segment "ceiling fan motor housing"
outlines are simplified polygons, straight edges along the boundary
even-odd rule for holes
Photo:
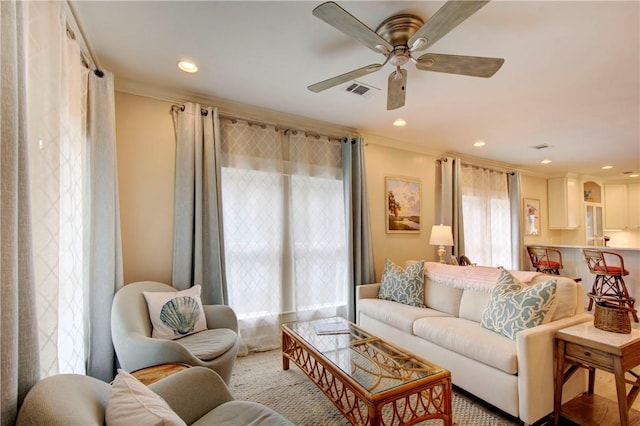
[[[394,46],[394,51],[401,46],[409,50],[408,41],[424,24],[424,22],[420,17],[409,14],[399,14],[386,19],[376,28],[376,33],[386,40],[392,45]]]

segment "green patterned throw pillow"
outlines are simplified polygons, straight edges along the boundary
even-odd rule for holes
[[[507,270],[503,269],[493,290],[489,301],[483,313],[481,326],[514,340],[518,331],[537,326],[549,321],[555,308],[557,299],[557,281],[553,279],[528,286],[519,281],[511,274]]]
[[[382,278],[382,283],[378,294],[378,298],[397,302],[418,307],[425,307],[424,302],[424,261],[417,262],[404,269],[390,261],[389,259],[385,259],[385,266]]]

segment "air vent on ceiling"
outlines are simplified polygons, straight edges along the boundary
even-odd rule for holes
[[[351,81],[339,86],[339,90],[356,96],[365,98],[369,98],[373,96],[381,90],[377,88],[363,83],[356,80]]]
[[[537,145],[531,146],[531,148],[538,150],[546,149],[551,147],[551,145],[547,144],[541,144]]]

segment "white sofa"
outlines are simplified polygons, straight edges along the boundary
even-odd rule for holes
[[[510,271],[525,284],[533,284],[551,278],[556,279],[558,301],[550,322],[518,332],[515,341],[481,326],[482,314],[490,298],[492,285],[489,277],[498,275],[497,268],[452,266],[427,262],[425,266],[424,295],[426,309],[377,298],[380,283],[357,286],[356,294],[356,321],[365,330],[451,371],[454,384],[503,411],[521,420],[526,424],[531,424],[553,412],[555,358],[554,331],[576,324],[592,320],[592,316],[584,313],[584,291],[582,285],[569,278],[518,271]],[[585,371],[578,371],[565,385],[562,399],[566,401],[585,391],[588,385]],[[455,275],[460,279],[450,279]]]

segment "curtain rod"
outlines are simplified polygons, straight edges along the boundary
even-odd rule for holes
[[[470,161],[463,159],[459,157],[442,157],[435,160],[436,164],[440,164],[448,162],[448,158],[452,158],[454,161],[457,160],[461,163],[459,164],[466,166],[480,169],[484,169],[504,173],[513,174],[515,171],[512,169],[505,168],[497,166],[482,164],[474,163]]]
[[[98,77],[103,77],[104,73],[101,68],[99,61],[85,35],[78,20],[77,20],[75,11],[68,0],[64,2],[65,13],[68,19],[67,22],[67,35],[72,39],[76,41],[80,46],[83,64],[88,68],[93,70]]]
[[[234,124],[239,121],[244,121],[250,126],[257,126],[265,129],[267,126],[274,127],[276,131],[281,130],[285,133],[291,133],[295,136],[299,131],[309,137],[314,137],[318,139],[325,137],[329,140],[341,142],[344,141],[342,137],[333,136],[310,132],[302,129],[290,128],[273,123],[267,122],[263,122],[225,114],[220,114],[219,117],[230,121]],[[171,110],[176,110],[185,111],[185,104],[175,104],[171,106]],[[201,108],[201,115],[207,116],[208,112],[207,108]]]

